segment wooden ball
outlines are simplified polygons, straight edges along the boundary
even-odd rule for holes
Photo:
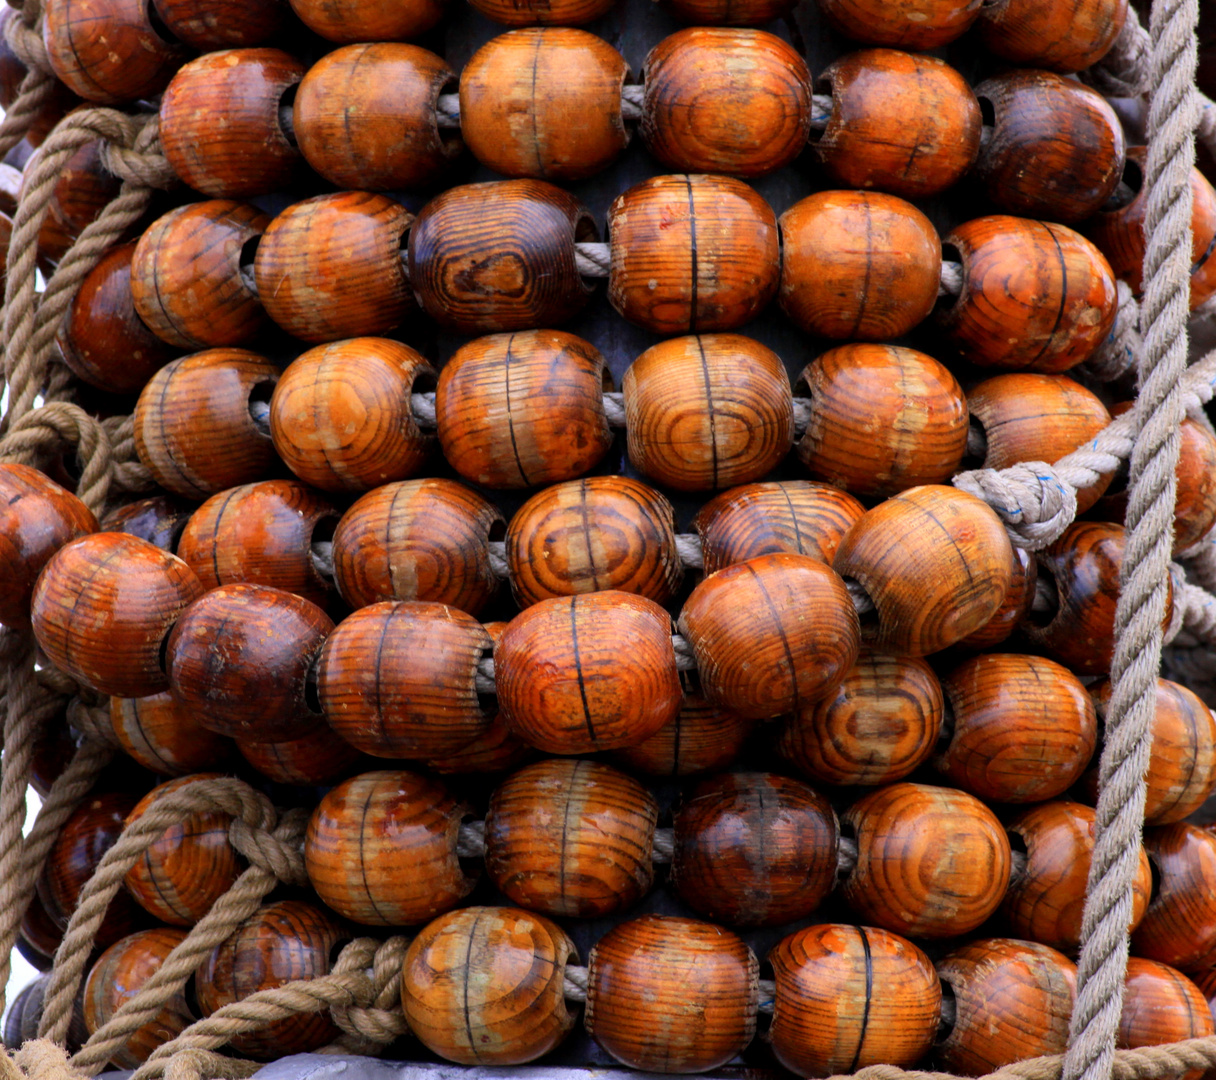
[[[581,25],[596,20],[610,11],[616,0],[470,0],[470,7],[495,22],[511,26],[524,26]]]
[[[596,227],[586,208],[571,194],[542,180],[518,179],[452,187],[424,206],[413,225],[408,248],[409,280],[420,307],[443,327],[464,334],[519,330],[565,323],[582,309],[593,287],[580,276],[575,257],[575,242],[596,241]]]
[[[97,531],[98,523],[93,514],[78,497],[58,485],[37,469],[17,463],[2,463],[0,467],[0,623],[21,629],[29,624],[31,598],[37,577],[54,554],[67,543]]]
[[[770,772],[731,773],[701,782],[675,812],[671,881],[685,904],[711,920],[735,926],[776,926],[809,917],[835,886],[838,831],[836,817],[827,800],[805,784]]]
[[[186,938],[184,930],[159,927],[131,934],[109,947],[90,968],[84,987],[84,1018],[90,1035],[109,1022],[120,1007],[137,995],[149,978],[158,971],[173,949]],[[119,1068],[134,1069],[142,1065],[155,1049],[179,1035],[198,1018],[194,1016],[183,992],[179,991],[166,1002],[159,1012],[129,1036],[111,1058],[110,1063]]]
[[[168,676],[174,700],[192,710],[199,723],[222,735],[268,741],[295,734],[321,720],[308,681],[309,668],[335,625],[321,609],[294,594],[266,586],[240,583],[215,587],[183,613],[169,638],[167,653]]]
[[[492,639],[475,619],[461,611],[436,603],[406,601],[377,603],[360,609],[342,621],[325,643],[317,668],[317,693],[321,709],[334,732],[363,752],[381,758],[424,759],[458,751],[484,732],[494,713],[482,706],[476,685],[477,663],[493,649]]]
[[[302,166],[301,154],[281,125],[279,107],[301,81],[306,69],[300,61],[273,47],[211,51],[181,67],[167,88],[160,103],[160,140],[167,161],[184,183],[213,198],[241,199],[277,191],[289,184]],[[214,125],[216,115],[225,118],[221,128]]]
[[[967,81],[953,68],[935,57],[884,49],[869,49],[848,54],[829,65],[819,81],[829,84],[833,109],[824,131],[810,143],[812,152],[832,181],[844,187],[879,190],[908,198],[926,198],[950,188],[971,168],[979,152],[982,121],[980,107]]]
[[[419,46],[389,42],[347,45],[322,57],[305,74],[293,103],[293,126],[302,154],[314,170],[338,187],[359,190],[410,190],[429,187],[441,181],[460,153],[463,144],[460,133],[438,127],[436,110],[439,94],[455,90],[456,75],[442,58]]]
[[[896,6],[885,0],[820,0],[819,9],[833,27],[848,37],[863,43],[917,51],[933,49],[952,42],[967,31],[978,16],[982,0],[903,0]]]
[[[61,547],[39,576],[32,595],[31,620],[39,646],[53,665],[102,694],[137,697],[156,693],[168,688],[168,679],[161,662],[163,642],[183,611],[206,590],[184,562],[144,541],[125,534],[95,533]]]
[[[199,500],[234,486],[259,480],[276,459],[270,435],[258,427],[250,411],[251,401],[268,402],[280,369],[262,356],[242,349],[214,349],[186,356],[161,368],[145,386],[134,411],[134,441],[139,458],[161,486],[188,499]]]
[[[56,80],[50,99],[35,109],[31,125],[25,136],[25,140],[31,148],[38,148],[53,128],[64,115],[79,103],[79,98],[64,84]],[[18,17],[16,10],[9,8],[0,13],[0,107],[7,111],[18,97],[21,84],[29,69],[13,50],[5,38],[8,19]],[[15,197],[4,211],[8,214],[15,213],[16,203]]]
[[[38,232],[37,249],[41,269],[57,265],[86,227],[97,219],[110,201],[118,195],[122,180],[108,171],[101,158],[102,140],[88,141],[70,156],[54,178],[46,213]],[[26,178],[32,174],[32,168],[40,155],[35,152],[25,166],[16,196],[18,202],[25,196]],[[125,232],[122,239],[129,239]]]
[[[796,5],[796,0],[660,0],[661,6],[682,22],[696,26],[742,26],[761,27],[770,22],[787,17]]]
[[[1048,945],[1075,956],[1080,944],[1082,910],[1094,844],[1095,813],[1092,808],[1073,802],[1046,802],[1022,812],[1008,823],[1009,836],[1025,854],[1025,870],[1012,881],[1000,907],[1014,935]],[[1141,922],[1150,898],[1151,880],[1148,860],[1142,847],[1133,887],[1132,913],[1128,929],[1133,929]]]
[[[1145,829],[1144,846],[1155,873],[1155,890],[1142,919],[1134,930],[1132,947],[1135,954],[1188,971],[1202,971],[1211,967],[1216,957],[1216,836],[1209,830],[1179,822]]]
[[[990,134],[984,143],[974,171],[990,200],[1008,212],[1037,220],[1074,224],[1095,214],[1115,191],[1123,172],[1125,145],[1122,125],[1112,107],[1099,93],[1084,84],[1039,69],[1007,72],[980,83],[975,90],[978,101],[991,107]]]
[[[765,719],[797,710],[828,695],[841,682],[856,659],[859,645],[858,621],[853,604],[840,578],[826,564],[805,556],[777,552],[733,565],[706,578],[691,593],[679,616],[679,631],[690,643],[696,659],[702,690],[707,700],[749,719]],[[813,620],[804,616],[811,609],[817,614]]]
[[[949,953],[935,964],[940,978],[950,989],[955,1003],[955,1019],[948,1032],[937,1043],[936,1052],[946,1069],[967,1076],[981,1076],[1030,1057],[1063,1054],[1068,1043],[1069,1023],[1076,991],[1076,966],[1063,955],[1047,946],[1004,938],[976,941]]]
[[[944,483],[958,470],[966,448],[968,425],[967,401],[959,384],[946,366],[916,350],[886,345],[858,344],[829,350],[805,368],[794,386],[798,396],[812,399],[812,420],[796,446],[798,456],[813,477],[862,496],[885,497],[918,485]]]
[[[725,173],[745,178],[764,176],[790,163],[802,150],[808,138],[811,110],[811,77],[804,60],[788,43],[761,30],[699,27],[680,30],[664,39],[649,52],[644,65],[644,103],[640,131],[651,154],[673,170],[694,173]]]
[[[342,782],[324,796],[312,814],[306,832],[304,854],[307,874],[320,900],[344,918],[363,924],[394,927],[421,923],[456,905],[474,888],[475,878],[467,876],[457,856],[457,838],[462,818],[468,816],[467,807],[455,801],[439,781],[406,771],[367,772]]]
[[[876,607],[862,623],[862,639],[869,645],[895,654],[924,656],[952,645],[987,623],[1005,599],[1013,577],[1013,552],[1006,531],[993,511],[976,497],[942,485],[908,489],[867,512],[842,538],[832,565],[841,577],[859,582]]]
[[[296,737],[273,742],[256,742],[240,739],[236,740],[236,747],[243,759],[264,777],[276,783],[297,786],[321,787],[330,785],[351,775],[365,761],[357,749],[341,738],[327,725],[321,725]]]
[[[110,702],[111,722],[115,736],[128,756],[151,772],[170,777],[184,776],[219,766],[227,759],[231,750],[231,741],[200,724],[193,711],[176,703],[169,692],[163,692],[140,698],[111,697]]]
[[[506,556],[513,596],[521,608],[547,598],[610,590],[637,594],[664,605],[676,594],[682,582],[684,567],[676,547],[673,508],[665,497],[638,481],[616,475],[570,481],[547,488],[530,498],[512,519],[506,535]]]
[[[599,36],[564,26],[536,26],[512,31],[490,40],[472,56],[461,72],[459,88],[461,134],[467,146],[481,164],[507,177],[527,177],[564,182],[586,179],[608,167],[624,149],[630,138],[621,114],[621,89],[630,71],[622,55]]]
[[[951,782],[988,802],[1020,803],[1039,802],[1062,795],[1082,774],[1094,753],[1097,740],[1097,716],[1084,686],[1068,669],[1043,658],[1010,654],[989,654],[970,659],[943,676],[942,686],[949,704],[950,719],[932,766]]]
[[[941,984],[929,958],[911,942],[885,930],[868,927],[830,924],[807,927],[781,940],[767,956],[775,972],[776,992],[769,1036],[778,1061],[801,1076],[825,1076],[853,1072],[869,1065],[911,1066],[927,1053],[937,1033],[941,1006]]]
[[[15,945],[22,958],[39,972],[49,972],[53,964],[53,959],[63,938],[63,932],[53,920],[35,891],[21,921]]]
[[[1088,359],[1110,334],[1117,310],[1117,295],[1110,265],[1095,245],[1065,226],[1002,216],[991,216],[973,220],[954,229],[943,241],[948,258],[955,252],[963,267],[962,293],[953,301],[938,306],[934,320],[950,342],[967,360],[979,366],[1053,373],[1063,372]]]
[[[486,872],[497,888],[519,906],[553,916],[599,918],[631,907],[648,892],[653,882],[652,848],[659,807],[653,796],[636,781],[608,765],[571,759],[549,759],[527,766],[504,781],[493,793],[485,819]]]
[[[154,8],[161,21],[174,37],[193,48],[203,52],[225,48],[240,48],[258,45],[273,39],[280,31],[285,21],[286,8],[279,0],[154,0]]]
[[[379,0],[370,3],[365,0],[290,0],[292,10],[308,28],[326,40],[342,44],[376,41],[398,41],[416,38],[432,28],[442,17],[447,7],[446,0]]]
[[[147,541],[155,546],[171,553],[176,553],[179,538],[189,519],[193,510],[192,506],[168,495],[157,495],[120,506],[106,515],[102,522],[102,531],[126,533]]]
[[[439,440],[449,464],[470,482],[494,488],[518,489],[571,479],[592,469],[610,449],[614,438],[604,414],[603,393],[612,389],[611,375],[600,352],[584,339],[560,331],[538,330],[481,337],[460,347],[442,368],[436,392],[436,416]]]
[[[654,602],[632,594],[610,591],[540,601],[511,621],[495,651],[495,676],[500,709],[514,732],[530,744],[553,754],[581,754],[631,745],[647,739],[676,717],[683,697],[675,659],[670,616]]]
[[[623,381],[628,452],[632,466],[659,483],[681,491],[704,491],[755,481],[782,462],[793,441],[793,407],[788,376],[779,357],[757,341],[734,333],[675,338],[658,344],[643,352],[626,371]]]
[[[960,649],[980,651],[993,648],[1007,640],[1028,614],[1035,600],[1038,564],[1034,554],[1022,548],[1013,547],[1013,577],[1005,599],[992,617],[977,630],[963,638],[958,644]]]
[[[413,307],[410,289],[400,255],[413,215],[400,204],[381,194],[353,191],[316,196],[288,206],[268,225],[254,258],[254,274],[259,296],[269,316],[292,336],[314,343],[381,334],[396,327]]]
[[[524,764],[535,756],[535,750],[516,736],[499,713],[494,718],[482,734],[456,752],[426,761],[425,765],[431,771],[441,775],[484,774],[502,773]]]
[[[401,992],[402,1008],[411,1032],[433,1053],[462,1065],[493,1066],[523,1064],[546,1054],[563,1040],[575,1023],[564,1001],[564,977],[567,960],[578,955],[567,933],[546,918],[510,907],[470,907],[444,915],[427,925],[412,941],[403,962]]]
[[[357,608],[385,600],[413,600],[443,603],[477,616],[498,591],[500,580],[490,564],[489,543],[503,537],[506,525],[500,510],[473,491],[447,479],[423,479],[381,485],[359,498],[342,517],[333,535],[334,580],[345,602]]]
[[[49,973],[36,979],[15,995],[4,1021],[3,1040],[7,1047],[18,1047],[37,1038],[50,978]],[[70,1054],[81,1048],[88,1037],[88,1031],[84,1021],[82,995],[78,993],[71,1005],[68,1031],[64,1044],[66,1051]]]
[[[923,660],[891,656],[863,648],[835,692],[801,709],[783,725],[776,747],[778,753],[811,779],[825,784],[875,786],[907,777],[933,753],[942,723],[944,701],[941,687],[931,668]]]
[[[316,347],[301,355],[282,374],[270,403],[270,431],[277,453],[293,472],[307,483],[327,492],[362,491],[413,475],[425,462],[433,445],[433,437],[421,429],[411,407],[410,395],[433,388],[436,372],[418,352],[393,340],[378,338],[356,338]]]
[[[171,211],[153,223],[144,233],[135,249],[131,267],[131,292],[137,314],[155,334],[170,345],[189,350],[242,344],[256,335],[266,321],[260,301],[240,273],[247,244],[256,243],[271,219],[253,206],[221,199],[189,204]]]
[[[290,480],[271,480],[234,488],[211,497],[193,513],[181,534],[177,552],[208,589],[239,582],[265,585],[293,593],[322,607],[330,594],[330,583],[320,576],[312,555],[312,542],[331,534],[338,517],[336,509],[303,484]]]
[[[147,912],[162,922],[175,926],[193,926],[232,885],[244,869],[244,861],[229,842],[230,815],[207,811],[188,814],[169,826],[127,873],[124,879],[125,888]],[[155,801],[193,783],[216,778],[216,774],[201,773],[168,781],[155,788],[139,802],[127,817],[128,826],[148,811]]]
[[[177,355],[177,351],[152,333],[136,312],[133,299],[131,266],[136,244],[117,245],[104,254],[84,279],[72,300],[67,316],[55,338],[63,361],[76,376],[90,385],[111,393],[138,393],[156,372]]]
[[[1167,965],[1133,956],[1128,961],[1121,1014],[1116,1039],[1116,1047],[1131,1049],[1206,1037],[1216,1034],[1216,1027],[1205,996],[1191,980]],[[1199,1080],[1205,1073],[1197,1070],[1183,1074],[1183,1080]]]
[[[771,207],[751,188],[734,178],[709,175],[653,176],[618,196],[607,213],[612,256],[607,296],[618,313],[631,322],[658,334],[693,333],[736,329],[758,316],[776,292],[782,261],[776,217]]]
[[[753,723],[728,710],[712,706],[698,695],[687,694],[676,718],[644,742],[612,751],[613,760],[624,767],[655,777],[680,777],[723,770],[735,760],[754,727]]]
[[[198,1000],[205,1018],[224,1006],[297,980],[320,978],[328,975],[340,945],[349,939],[350,935],[321,908],[296,900],[285,900],[263,905],[207,956],[194,976]],[[337,1038],[340,1032],[326,1011],[292,1015],[261,1026],[255,1031],[232,1036],[227,1042],[236,1053],[263,1061],[315,1050]]]
[[[849,494],[829,485],[808,481],[794,480],[743,485],[723,492],[704,504],[695,517],[693,524],[701,540],[705,574],[711,574],[727,566],[763,555],[783,551],[810,556],[830,564],[842,536],[864,512],[862,505]]]
[[[927,317],[937,303],[942,266],[941,240],[929,219],[914,206],[894,196],[872,191],[825,191],[806,197],[789,208],[780,219],[782,250],[779,300],[783,310],[801,329],[818,336],[855,341],[886,340],[906,334]]]
[[[986,48],[1001,58],[1029,66],[1067,73],[1090,67],[1105,55],[1118,37],[1127,16],[1128,0],[1082,0],[1065,11],[1051,0],[994,0],[982,6],[977,26],[979,39]]]

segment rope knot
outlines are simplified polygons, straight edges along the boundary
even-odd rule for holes
[[[52,402],[16,418],[0,443],[0,460],[28,464],[44,461],[65,444],[75,446],[82,471],[77,493],[83,502],[96,514],[100,514],[112,482],[113,466],[110,440],[102,425],[78,406],[67,402]]]
[[[28,71],[39,71],[53,75],[53,70],[50,64],[42,36],[36,26],[27,22],[23,14],[11,16],[5,21],[4,32],[6,43]]]
[[[1051,466],[1042,462],[1028,462],[1001,470],[985,469],[961,473],[954,477],[954,486],[981,499],[995,511],[1005,525],[1015,546],[1028,550],[1039,550],[1056,540],[1074,520],[1077,512],[1077,491]]]
[[[350,1049],[368,1054],[409,1032],[400,1005],[400,982],[402,965],[410,939],[396,935],[381,943],[369,938],[356,939],[344,947],[333,968],[334,975],[362,975],[363,981],[356,984],[355,1002],[334,1002],[329,1008],[335,1024],[345,1033]]]
[[[138,186],[163,189],[168,189],[178,185],[179,179],[167,160],[160,145],[158,116],[154,115],[139,121],[139,126],[132,134],[130,141],[109,140],[101,147],[101,162],[109,172],[127,182]]]
[[[299,808],[285,812],[277,825],[270,831],[264,823],[251,823],[240,817],[234,818],[229,827],[229,839],[235,849],[247,859],[249,863],[273,875],[281,882],[293,885],[308,885],[308,879],[304,867],[303,838],[308,814]]]

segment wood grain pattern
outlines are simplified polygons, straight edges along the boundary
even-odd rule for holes
[[[788,377],[779,357],[757,341],[737,334],[712,334],[675,338],[655,345],[635,359],[622,379],[626,417],[627,446],[631,465],[659,483],[684,492],[710,490],[758,480],[785,458],[793,441],[793,406]]]
[[[978,35],[984,46],[999,57],[1029,66],[1068,73],[1089,67],[1106,54],[1118,36],[1126,19],[1128,0],[1081,0],[1064,10],[1051,0],[995,0],[983,5],[977,25]]]
[[[506,534],[506,556],[513,596],[521,608],[547,598],[610,590],[639,594],[659,604],[666,604],[681,587],[684,568],[676,548],[673,507],[664,496],[636,480],[618,475],[570,481],[544,489],[528,500],[512,518]]]
[[[612,752],[612,759],[619,765],[654,777],[681,777],[721,771],[735,760],[754,727],[753,723],[728,710],[712,706],[697,694],[687,693],[677,717],[648,739],[629,747],[620,748]]]
[[[447,8],[446,0],[378,0],[369,3],[365,0],[290,0],[292,10],[309,29],[327,40],[341,44],[386,40],[390,41],[407,40],[420,36],[433,27],[442,17]]]
[[[273,39],[279,32],[286,20],[287,7],[281,0],[152,0],[156,13],[172,36],[194,49],[205,52],[217,49],[256,46]]]
[[[618,196],[608,211],[607,225],[612,254],[607,294],[615,310],[629,321],[660,334],[733,330],[756,318],[775,294],[783,262],[775,213],[765,200],[746,184],[729,177],[706,175],[653,176]]]
[[[1038,564],[1034,553],[1020,548],[1013,548],[1013,576],[1004,600],[992,617],[977,630],[963,638],[957,645],[961,649],[978,651],[992,648],[1006,641],[1028,614],[1034,602],[1038,572]]]
[[[470,816],[467,807],[453,799],[444,786],[435,779],[401,770],[362,773],[337,785],[323,797],[310,818],[305,838],[304,853],[307,874],[319,898],[342,917],[361,924],[393,927],[420,924],[458,904],[472,889],[477,881],[465,873],[455,851],[461,818]]]
[[[1128,962],[1121,1016],[1116,1037],[1116,1046],[1120,1048],[1134,1048],[1212,1036],[1216,1031],[1206,997],[1190,979],[1168,966],[1132,956]],[[1198,1069],[1182,1074],[1181,1080],[1200,1080],[1205,1074]]]
[[[672,33],[649,52],[644,65],[644,105],[640,131],[651,154],[672,170],[693,173],[725,173],[745,178],[763,176],[791,162],[807,143],[811,110],[811,77],[804,60],[790,45],[774,35],[759,30],[709,27],[694,27]]]
[[[276,783],[297,786],[319,787],[328,786],[353,774],[365,761],[359,751],[337,735],[326,725],[321,725],[295,738],[272,742],[257,742],[241,739],[236,740],[236,748],[243,759],[263,776]]]
[[[57,265],[83,230],[100,215],[106,204],[117,196],[122,182],[104,167],[101,158],[101,140],[94,140],[85,143],[70,156],[54,179],[45,217],[39,228],[37,246],[41,268]],[[36,152],[26,164],[17,194],[18,202],[24,193],[25,177],[31,173],[30,165],[39,158]]]
[[[829,567],[813,558],[777,552],[734,565],[705,578],[691,593],[679,616],[679,628],[695,653],[703,695],[712,703],[730,709],[746,719],[764,719],[793,712],[828,695],[841,682],[857,657],[860,633],[855,609],[842,581]],[[805,618],[807,610],[817,613],[814,620]]]
[[[1202,971],[1210,967],[1216,955],[1216,836],[1210,830],[1180,822],[1144,830],[1144,847],[1156,872],[1156,888],[1143,916],[1134,930],[1132,949],[1134,954],[1189,971]]]
[[[470,6],[483,15],[496,22],[510,26],[522,26],[579,25],[594,21],[611,10],[616,0],[470,0]]]
[[[958,38],[968,30],[978,16],[982,0],[821,0],[820,9],[831,25],[850,38],[864,43],[918,51],[937,48]]]
[[[116,508],[108,513],[102,522],[102,531],[127,533],[147,541],[164,550],[175,553],[180,535],[190,517],[193,507],[171,496],[165,495],[155,495]]]
[[[463,1065],[490,1066],[524,1064],[546,1054],[563,1040],[575,1023],[564,1001],[564,974],[567,961],[578,957],[573,943],[562,929],[545,918],[512,907],[476,907],[448,913],[426,926],[411,943],[403,964],[401,1002],[410,1031],[433,1053]]]
[[[417,46],[390,41],[348,45],[322,56],[305,74],[293,103],[293,126],[301,151],[310,166],[330,182],[342,188],[374,191],[428,188],[441,181],[462,150],[461,134],[438,127],[436,112],[438,95],[455,89],[456,75],[439,55]]]
[[[198,722],[192,710],[178,705],[167,691],[139,698],[111,697],[110,702],[111,727],[124,752],[141,766],[163,776],[184,776],[223,765],[233,747],[227,738],[211,731]]]
[[[671,617],[653,601],[616,590],[540,601],[512,620],[495,650],[495,677],[500,710],[515,733],[529,743],[551,754],[583,754],[630,745],[647,739],[677,716],[683,694],[671,639]]]
[[[747,1046],[755,1033],[759,963],[749,947],[737,936],[718,927],[691,919],[648,915],[614,927],[590,950],[584,1027],[611,1056],[632,1068],[668,1073],[699,1073],[723,1065]]]
[[[598,918],[628,909],[650,890],[653,880],[652,846],[660,808],[652,795],[636,781],[608,765],[586,760],[550,759],[527,766],[504,781],[492,794],[485,822],[486,872],[497,888],[519,907],[557,917]]]

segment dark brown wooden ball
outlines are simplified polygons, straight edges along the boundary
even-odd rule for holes
[[[481,14],[496,22],[510,26],[580,25],[594,21],[611,10],[615,0],[470,0],[470,6]]]
[[[287,9],[281,0],[170,0],[152,0],[155,11],[166,28],[177,39],[193,48],[204,52],[217,49],[249,47],[262,44],[274,38],[286,22]]]
[[[157,774],[174,777],[187,775],[220,766],[229,757],[232,747],[230,741],[200,724],[193,711],[178,704],[167,691],[158,694],[137,698],[110,697],[110,712],[113,731],[123,750],[139,764]]]
[[[256,742],[240,739],[235,742],[241,757],[263,776],[279,784],[314,787],[328,786],[353,774],[365,761],[363,755],[349,743],[342,739],[327,725],[320,725],[296,737],[272,742]]]
[[[721,771],[735,760],[754,727],[753,723],[728,710],[711,705],[698,695],[687,694],[676,718],[644,742],[614,750],[611,756],[615,762],[634,771],[657,777],[678,777]]]
[[[329,41],[344,44],[360,42],[408,40],[422,35],[438,22],[446,10],[446,0],[376,0],[370,3],[365,0],[290,0],[292,10],[309,29]]]
[[[848,37],[864,43],[918,51],[937,48],[958,38],[968,30],[978,16],[982,0],[887,0],[820,0],[819,8],[830,24]]]
[[[1066,11],[1050,0],[994,0],[982,6],[977,26],[979,39],[988,49],[1001,58],[1034,67],[1069,73],[1089,67],[1104,56],[1118,37],[1127,16],[1128,0],[1081,0]]]
[[[191,515],[193,506],[169,495],[156,495],[149,498],[140,500],[117,507],[107,514],[102,522],[102,531],[127,533],[147,541],[164,550],[175,553],[180,535]]]
[[[45,272],[48,268],[56,266],[86,227],[97,219],[110,201],[120,192],[121,179],[109,172],[101,159],[102,141],[97,139],[85,143],[70,156],[54,178],[45,216],[38,232],[37,248],[40,268]],[[37,150],[25,165],[16,195],[18,202],[25,196],[26,183],[39,156]],[[130,238],[125,232],[122,239]]]
[[[1148,828],[1144,833],[1144,847],[1154,872],[1154,892],[1133,932],[1132,949],[1135,954],[1188,971],[1203,971],[1211,967],[1216,956],[1216,837],[1211,830],[1178,821],[1173,824]]]

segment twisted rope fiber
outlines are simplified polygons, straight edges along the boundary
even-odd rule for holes
[[[0,441],[0,461],[36,465],[50,448],[63,444],[76,445],[77,459],[82,471],[76,493],[95,515],[100,516],[114,479],[113,448],[104,426],[78,406],[67,402],[53,402],[20,416]]]

